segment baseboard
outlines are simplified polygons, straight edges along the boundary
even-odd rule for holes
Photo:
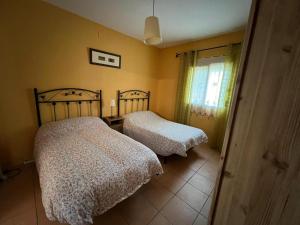
[[[26,160],[22,163],[25,165],[32,164],[30,163],[35,163],[35,160]]]

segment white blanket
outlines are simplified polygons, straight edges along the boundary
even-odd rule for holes
[[[160,117],[156,114],[150,111],[141,111],[124,115],[124,133],[130,137],[142,143],[151,149],[156,153],[162,156],[168,156],[172,154],[177,154],[182,156],[186,156],[186,151],[191,148],[201,143],[205,143],[208,139],[206,134],[200,129],[189,126],[184,125],[169,121]]]
[[[162,167],[157,157],[150,149],[126,136],[115,131],[108,127],[103,121],[98,118],[87,117],[85,118],[77,118],[49,123],[44,125],[39,129],[35,139],[35,155],[36,165],[38,170],[42,194],[42,199],[47,217],[51,220],[57,220],[62,223],[67,223],[73,225],[80,225],[92,223],[92,217],[103,213],[119,202],[133,194],[137,189],[150,180],[153,175],[162,173]]]

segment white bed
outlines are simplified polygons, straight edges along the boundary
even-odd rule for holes
[[[162,174],[162,167],[157,157],[150,149],[126,136],[119,133],[108,127],[101,119],[94,117],[83,117],[48,123],[39,128],[35,140],[35,156],[36,164],[39,176],[42,194],[42,200],[47,216],[50,220],[57,220],[62,223],[67,223],[73,225],[80,225],[92,223],[92,217],[103,213],[114,206],[119,202],[133,194],[137,189],[150,180],[153,175]]]
[[[150,111],[139,111],[124,115],[124,124],[123,128],[125,134],[134,139],[142,143],[151,149],[157,154],[163,156],[168,156],[172,154],[177,154],[181,156],[187,156],[186,151],[195,146],[202,143],[206,143],[208,139],[206,134],[200,129],[172,122],[162,118],[156,114]]]

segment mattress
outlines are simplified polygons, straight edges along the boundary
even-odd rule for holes
[[[103,213],[118,203],[131,195],[154,175],[163,173],[162,168],[156,155],[147,147],[118,132],[110,129],[101,119],[94,117],[77,118],[48,123],[39,128],[35,140],[35,149],[34,151],[37,169],[39,174],[43,205],[47,216],[50,220],[57,220],[62,223],[67,223],[73,225],[80,225],[92,223],[92,217]]]
[[[206,134],[200,129],[185,125],[172,122],[162,118],[156,114],[150,111],[140,111],[124,115],[124,122],[123,129],[125,134],[134,139],[142,143],[151,149],[157,154],[163,156],[168,156],[172,154],[177,154],[181,156],[187,156],[186,151],[193,147],[202,143],[206,143],[208,139]]]

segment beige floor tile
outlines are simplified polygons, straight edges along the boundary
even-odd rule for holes
[[[166,188],[170,191],[175,194],[181,189],[186,182],[182,179],[170,173],[165,173],[164,175],[155,178],[157,182],[164,186]]]
[[[165,173],[167,174],[171,174],[183,180],[187,181],[197,172],[187,167],[180,166],[173,164],[169,163],[171,164],[165,168]]]
[[[212,158],[208,159],[208,163],[209,162],[215,166],[217,168],[218,168],[220,160],[220,155],[215,155],[217,156],[211,157]]]
[[[209,196],[212,197],[214,196],[215,185],[214,183],[214,187],[211,192]]]
[[[150,182],[143,186],[143,187],[140,193],[158,210],[159,210],[166,204],[168,200],[172,198],[174,194],[167,189],[162,185],[153,179]]]
[[[117,208],[113,208],[111,209],[105,213],[101,215],[94,218],[93,221],[94,222],[93,225],[127,225],[126,221],[125,220],[121,215]]]
[[[200,214],[199,214],[193,225],[207,225],[208,223],[208,222],[207,218],[204,217]]]
[[[209,197],[208,199],[201,210],[200,214],[207,218],[208,218],[210,211],[210,209],[212,201],[212,197]]]
[[[188,157],[172,156],[168,159],[167,165],[170,165],[177,169],[185,169],[187,168],[191,170],[196,171],[203,165],[204,165],[206,161],[207,160],[200,156],[192,149],[188,151],[187,156]]]
[[[129,198],[124,201],[120,203],[116,206],[118,211],[119,211],[121,216],[126,220],[128,224],[133,225],[139,225],[148,224],[154,217],[158,212],[141,194],[135,194]]]
[[[196,171],[201,167],[204,165],[207,160],[207,159],[198,154],[197,153],[197,152],[193,150],[195,149],[191,149],[188,153],[187,160],[189,163],[189,167],[195,171]]]
[[[194,170],[194,171],[198,171],[205,163],[205,161],[201,159],[193,161],[190,165],[190,168]]]
[[[173,225],[160,213],[156,215],[154,219],[153,219],[149,225]]]
[[[166,163],[168,164],[164,164],[164,168],[165,174],[171,173],[177,170],[184,171],[188,169],[190,169],[189,166],[189,165],[185,158],[182,159],[170,160]]]
[[[202,145],[195,147],[194,150],[199,156],[211,162],[216,165],[218,165],[220,158],[220,152],[217,151],[210,148],[206,145]]]
[[[218,167],[209,161],[203,165],[197,172],[199,174],[208,178],[212,181],[215,182],[216,176],[217,178]]]
[[[22,167],[22,172],[18,175],[5,181],[0,183],[0,224],[31,224],[36,224],[36,216],[34,194],[34,188],[32,174],[33,168],[32,166]]]
[[[211,193],[214,187],[214,182],[213,182],[209,179],[196,173],[188,182],[196,188],[202,192],[208,195]]]
[[[185,184],[183,188],[176,194],[179,198],[183,200],[191,206],[191,207],[199,212],[200,212],[205,203],[208,198],[208,195],[205,194],[200,191],[188,183],[186,184]]]
[[[161,212],[165,217],[170,222],[175,225],[192,225],[197,215],[197,212],[182,200],[175,196],[167,203],[167,204],[162,210]]]
[[[32,214],[33,211],[29,209],[29,210],[18,213],[18,215],[13,215],[15,216],[9,217],[1,218],[0,223],[2,225],[33,225],[37,224],[36,221],[36,217],[33,217]]]
[[[220,151],[216,150],[217,149],[213,149],[207,144],[201,144],[199,145],[194,147],[193,149],[196,153],[197,152],[201,153],[202,156],[208,159],[216,158],[220,156]]]

